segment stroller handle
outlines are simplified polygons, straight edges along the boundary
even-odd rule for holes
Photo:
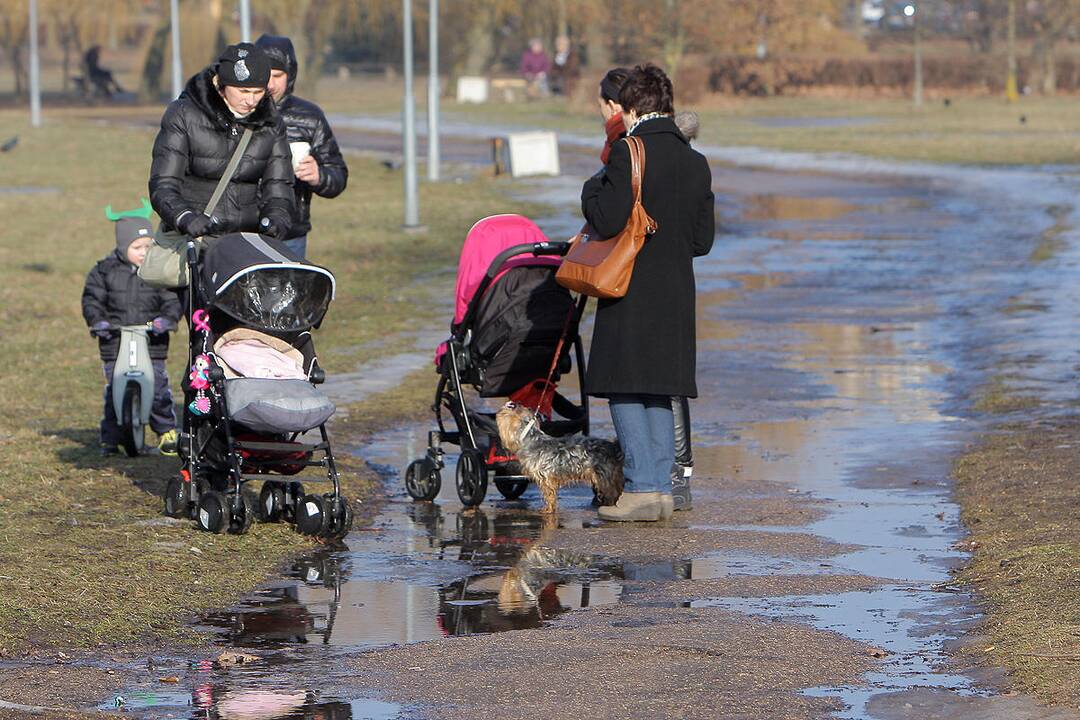
[[[541,242],[521,244],[509,247],[494,258],[486,273],[486,279],[493,280],[499,273],[504,263],[515,256],[529,254],[536,256],[565,256],[569,250],[571,244],[566,241],[545,241]]]

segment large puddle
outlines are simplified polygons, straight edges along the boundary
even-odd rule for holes
[[[517,501],[503,501],[493,488],[481,509],[464,511],[454,495],[452,454],[435,504],[413,503],[405,495],[397,473],[425,448],[427,424],[391,429],[357,452],[386,476],[388,498],[372,526],[353,531],[343,549],[325,549],[299,560],[287,574],[233,607],[203,619],[222,644],[259,657],[243,667],[206,664],[176,670],[183,689],[154,701],[143,687],[125,693],[128,710],[205,717],[287,717],[384,718],[423,716],[423,706],[397,705],[371,695],[341,661],[351,653],[459,636],[541,628],[563,615],[623,603],[710,607],[811,625],[880,649],[881,665],[851,686],[806,688],[809,695],[841,698],[844,718],[869,718],[872,697],[919,687],[963,696],[991,692],[949,665],[947,646],[973,626],[971,599],[949,588],[950,570],[964,561],[957,507],[950,498],[950,463],[980,428],[971,420],[966,397],[1012,349],[1001,310],[1015,297],[1033,298],[1025,333],[1027,351],[1061,367],[1074,360],[1056,332],[1040,325],[1058,285],[1067,286],[1066,270],[1034,274],[1026,260],[1051,219],[1039,206],[961,194],[933,180],[879,180],[717,167],[714,178],[724,222],[712,256],[698,263],[700,400],[694,404],[695,512],[676,516],[676,529],[716,541],[626,560],[617,545],[598,548],[580,540],[597,527],[587,488],[570,488],[561,493],[558,523],[540,517],[534,488]],[[743,577],[799,578],[856,577],[869,579],[869,589],[749,596],[697,590],[693,581],[732,581]],[[343,398],[356,400],[429,357],[420,351],[399,358],[341,384]],[[516,192],[567,200],[571,183],[565,178],[517,186]],[[784,544],[794,536],[811,536],[839,550],[794,552]],[[544,227],[556,236],[576,223],[571,212],[544,219]],[[601,405],[593,403],[600,435],[612,435]],[[738,501],[755,511],[735,517],[724,508]],[[678,582],[677,600],[656,589]]]

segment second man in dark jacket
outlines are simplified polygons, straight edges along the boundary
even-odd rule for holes
[[[268,89],[285,124],[289,143],[292,148],[294,161],[296,214],[285,244],[302,258],[306,255],[307,236],[311,229],[310,209],[312,193],[325,198],[334,198],[342,193],[347,184],[348,170],[332,131],[322,110],[314,103],[293,94],[298,71],[298,64],[292,42],[288,37],[263,35],[255,43],[270,58],[271,74]]]

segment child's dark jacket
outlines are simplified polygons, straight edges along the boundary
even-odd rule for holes
[[[82,311],[88,327],[102,321],[107,321],[117,329],[123,325],[134,325],[147,323],[158,317],[164,317],[175,323],[179,322],[181,307],[176,292],[152,288],[138,277],[135,266],[114,252],[98,262],[88,275],[82,296]],[[149,354],[152,359],[163,359],[167,357],[169,339],[167,333],[157,334],[149,333]],[[102,361],[115,360],[119,346],[119,329],[112,338],[98,340]]]

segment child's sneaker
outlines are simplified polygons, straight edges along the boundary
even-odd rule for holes
[[[101,443],[99,447],[99,452],[102,457],[107,457],[117,455],[120,453],[116,444]]]
[[[178,440],[178,435],[176,429],[172,429],[167,431],[159,436],[158,450],[162,455],[173,456],[177,456]]]

